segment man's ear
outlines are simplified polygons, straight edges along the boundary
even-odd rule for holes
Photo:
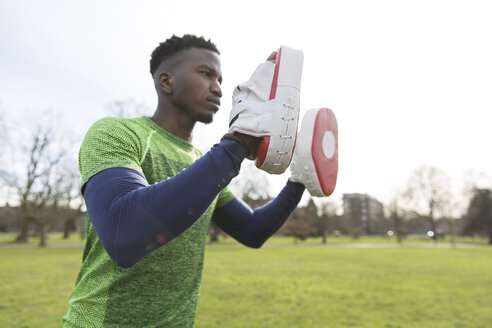
[[[157,78],[159,87],[163,92],[167,94],[171,94],[173,90],[173,77],[172,73],[163,71],[158,74]]]

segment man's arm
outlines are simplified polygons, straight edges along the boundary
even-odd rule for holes
[[[102,244],[115,263],[123,267],[130,267],[148,253],[171,240],[185,231],[199,219],[220,192],[228,185],[232,178],[238,175],[241,162],[245,159],[246,151],[242,144],[229,140],[223,140],[190,166],[175,176],[150,186],[142,174],[134,170],[126,168],[114,168],[103,171],[90,178],[84,188],[84,196],[90,218]]]
[[[289,180],[278,196],[267,204],[254,210],[254,211],[245,203],[239,199],[235,198],[222,207],[215,210],[214,215],[212,219],[215,224],[225,232],[243,244],[250,247],[257,248],[261,247],[265,241],[279,229],[287,219],[300,201],[305,188],[302,184],[293,182]]]

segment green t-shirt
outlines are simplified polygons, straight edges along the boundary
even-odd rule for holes
[[[130,268],[121,268],[113,262],[101,244],[89,217],[86,244],[84,251],[82,266],[69,301],[69,310],[63,319],[65,327],[192,327],[194,323],[203,267],[204,250],[207,229],[215,208],[222,206],[235,196],[226,188],[219,195],[198,221],[190,228],[170,242],[150,253]],[[79,166],[82,177],[82,187],[94,175],[106,169],[117,167],[131,168],[143,174],[150,185],[175,175],[199,158],[202,154],[190,144],[159,127],[147,117],[132,119],[105,118],[95,123],[89,130],[81,146],[79,157]]]

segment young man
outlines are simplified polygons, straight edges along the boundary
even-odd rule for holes
[[[253,211],[226,188],[232,178],[238,175],[242,160],[256,152],[259,138],[238,134],[226,134],[223,139],[204,155],[192,146],[192,133],[196,122],[211,123],[220,105],[222,76],[218,50],[210,41],[190,35],[179,37],[174,36],[158,46],[152,54],[150,64],[158,99],[157,108],[153,116],[133,119],[105,118],[95,123],[88,131],[80,150],[79,165],[82,176],[82,189],[88,210],[88,231],[82,266],[69,302],[69,309],[63,320],[66,327],[193,327],[201,279],[207,228],[211,220],[228,234],[247,246],[258,248],[282,225],[300,201],[304,188],[302,184],[289,181],[276,198],[268,204]],[[268,60],[276,58],[273,53]]]

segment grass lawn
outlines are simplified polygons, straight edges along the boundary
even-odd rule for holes
[[[327,238],[327,245],[337,244],[352,244],[356,245],[365,244],[397,244],[395,237],[367,236],[362,236],[356,239],[349,236],[331,236]],[[81,240],[80,235],[76,233],[72,233],[68,239],[63,239],[61,233],[49,233],[47,240],[48,246],[56,246],[60,245],[71,246],[83,246],[86,240]],[[268,240],[268,245],[275,245],[290,246],[296,243],[300,246],[313,245],[317,245],[321,244],[321,237],[311,237],[303,241],[296,241],[293,237],[275,236]],[[35,246],[39,244],[39,237],[30,237],[27,244],[19,244],[14,242],[17,235],[13,233],[0,233],[0,247],[9,245],[14,247],[31,246]],[[418,244],[430,245],[431,241],[426,235],[409,235],[403,241],[402,246]],[[455,242],[461,244],[487,245],[488,239],[480,237],[476,237],[456,236]],[[220,237],[220,245],[226,245],[239,244],[232,238],[226,238]],[[450,244],[450,237],[438,240],[440,245]]]
[[[270,247],[259,251],[237,248],[210,247],[207,251],[205,272],[196,327],[420,327],[489,327],[492,320],[492,297],[490,290],[492,279],[492,248],[481,247],[461,249],[364,248],[290,247]]]
[[[7,328],[22,328],[29,327],[36,328],[61,327],[61,318],[67,309],[67,301],[75,282],[76,276],[80,267],[82,255],[82,247],[72,248],[0,248],[0,327]]]
[[[379,328],[414,327],[489,327],[492,320],[492,247],[484,246],[421,248],[406,247],[396,248],[348,248],[324,246],[311,241],[294,245],[291,239],[275,239],[259,251],[236,246],[231,241],[207,247],[204,273],[196,324],[196,328],[221,327],[310,327],[375,327]],[[67,309],[67,300],[74,284],[81,263],[82,247],[15,248],[0,246],[0,328],[35,327],[61,327],[61,318]]]

